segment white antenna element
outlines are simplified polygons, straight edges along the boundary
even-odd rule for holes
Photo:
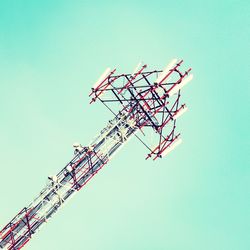
[[[73,170],[72,166],[68,165],[66,168],[68,172],[71,172]]]
[[[75,152],[79,152],[78,153],[83,151],[83,149],[84,149],[80,143],[74,143],[73,146],[75,148]]]
[[[173,116],[174,121],[175,120],[183,114],[188,110],[187,106],[184,104],[178,111],[177,110]]]
[[[75,142],[73,145],[73,147],[77,148],[78,147],[82,145],[78,142]]]
[[[173,88],[169,90],[168,95],[171,96],[175,94],[176,93],[189,82],[193,79],[193,75],[191,73],[190,75],[183,79],[179,84],[175,84]]]
[[[49,177],[53,182],[57,182],[58,180],[58,179],[56,175],[51,176]]]
[[[169,72],[177,62],[177,59],[173,59],[166,67],[163,71],[158,77],[156,81],[157,84],[161,82],[163,79],[165,80],[168,78],[164,79],[164,78]]]
[[[108,67],[100,77],[97,82],[93,85],[93,89],[94,89],[100,85],[108,76],[111,72],[111,69],[109,68]]]
[[[180,138],[176,138],[178,139],[174,139],[176,140],[170,144],[171,145],[167,147],[165,151],[161,153],[162,158],[163,157],[165,156],[173,150],[180,144],[182,143],[182,139]]]

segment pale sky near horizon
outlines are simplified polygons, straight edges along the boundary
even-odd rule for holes
[[[131,140],[101,172],[34,236],[24,249],[37,250],[66,250],[70,249],[95,250],[250,250],[250,230],[249,109],[250,90],[249,85],[249,1],[228,0],[203,2],[197,0],[185,1],[81,1],[57,0],[51,1],[12,0],[0,2],[0,165],[0,228],[4,226],[16,213],[31,202],[45,185],[47,176],[57,173],[72,158],[72,143],[78,141],[85,145],[105,126],[112,116],[100,103],[89,105],[88,95],[93,83],[107,67],[117,67],[118,72],[131,72],[141,59],[153,69],[163,68],[172,58],[183,58],[186,66],[193,68],[194,80],[185,87],[182,98],[190,110],[179,119],[178,129],[182,134],[183,144],[178,147],[167,157],[156,162],[145,161],[146,150],[135,140]]]

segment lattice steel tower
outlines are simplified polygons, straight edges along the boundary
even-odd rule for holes
[[[183,60],[179,61],[173,59],[164,70],[160,70],[146,71],[147,65],[139,64],[132,74],[115,74],[116,69],[112,70],[108,68],[94,85],[89,96],[91,97],[91,103],[99,100],[113,113],[114,117],[92,142],[86,147],[78,143],[74,144],[75,154],[73,158],[57,175],[49,177],[49,182],[33,202],[19,212],[0,232],[0,249],[19,250],[27,243],[43,224],[49,220],[65,202],[85,186],[85,185],[114,155],[131,137],[135,136],[146,146],[149,151],[146,157],[154,160],[167,154],[177,146],[181,141],[179,133],[176,133],[176,119],[187,110],[186,104],[180,104],[180,89],[194,77],[190,74],[191,68],[185,71],[181,69]],[[154,134],[153,139],[147,136],[148,133]],[[154,143],[154,147],[150,146]]]

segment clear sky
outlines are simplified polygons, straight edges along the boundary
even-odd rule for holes
[[[167,157],[156,162],[144,161],[146,150],[135,140],[131,140],[108,165],[43,228],[25,248],[32,250],[66,250],[70,249],[97,250],[250,250],[250,213],[249,110],[250,91],[249,86],[249,1],[224,0],[220,1],[177,1],[115,1],[45,0],[41,1],[21,0],[0,1],[0,177],[0,227],[4,226],[20,209],[29,204],[44,186],[48,175],[56,174],[71,158],[73,153],[72,143],[78,141],[85,145],[103,128],[112,116],[100,103],[89,105],[88,93],[92,85],[107,66],[117,67],[119,72],[130,72],[141,59],[153,69],[163,68],[171,58],[183,58],[186,65],[193,68],[194,79],[183,91],[183,97],[190,110],[180,118],[178,125],[184,143]]]

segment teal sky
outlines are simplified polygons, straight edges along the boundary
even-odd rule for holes
[[[86,146],[112,116],[100,103],[89,105],[89,89],[106,67],[117,67],[119,72],[130,72],[141,59],[153,69],[162,68],[173,58],[183,58],[186,66],[193,67],[194,80],[184,88],[182,97],[190,109],[178,122],[178,127],[182,134],[183,143],[167,157],[156,162],[145,161],[146,150],[133,138],[109,164],[42,229],[25,248],[32,250],[66,250],[70,249],[101,250],[250,250],[250,232],[249,107],[250,90],[249,85],[249,19],[250,4],[247,0],[197,1],[115,1],[45,0],[41,1],[21,0],[0,1],[0,169],[0,227],[4,226],[17,212],[32,201],[44,186],[48,175],[56,174],[71,158],[73,153],[72,144],[77,140]]]

